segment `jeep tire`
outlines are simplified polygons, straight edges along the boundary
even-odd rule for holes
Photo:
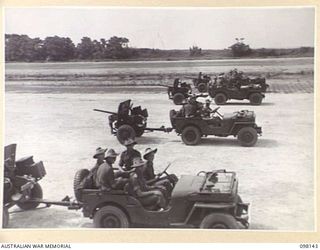
[[[255,105],[260,105],[262,102],[263,96],[259,93],[252,93],[252,95],[251,93],[249,97],[250,103],[250,104]]]
[[[200,225],[200,228],[207,229],[238,229],[239,227],[236,220],[232,215],[223,213],[212,213],[206,216],[205,216]]]
[[[75,196],[77,200],[78,201],[82,201],[82,195],[83,183],[84,179],[89,175],[90,171],[87,169],[81,169],[77,171],[74,177],[73,186]]]
[[[207,90],[207,84],[205,83],[200,83],[197,88],[198,88],[198,91],[202,93],[206,92]]]
[[[199,129],[193,126],[187,126],[187,127],[183,129],[181,136],[183,142],[187,145],[195,145],[199,143],[201,139],[201,135]]]
[[[130,138],[134,140],[136,135],[135,131],[134,131],[133,127],[129,126],[131,125],[124,125],[120,126],[117,131],[117,137],[118,141],[122,144],[124,144],[125,141]]]
[[[93,218],[94,226],[97,228],[128,228],[129,226],[129,221],[127,216],[122,210],[117,207],[110,205],[101,208],[95,213]]]
[[[181,93],[176,93],[175,95],[174,93],[173,100],[173,101],[175,105],[179,105],[182,104],[185,99],[185,96]]]
[[[214,100],[217,105],[223,105],[225,104],[227,100],[227,96],[223,93],[219,93],[215,95]]]
[[[237,137],[241,145],[241,146],[250,147],[255,145],[257,141],[257,132],[254,128],[250,127],[244,127],[239,130]]]

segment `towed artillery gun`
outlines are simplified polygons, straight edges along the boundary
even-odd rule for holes
[[[78,209],[79,205],[68,200],[56,201],[43,200],[43,192],[39,182],[46,174],[46,170],[42,161],[36,162],[33,161],[33,156],[24,157],[16,161],[16,144],[11,144],[4,147],[4,184],[3,203],[3,215],[2,224],[4,229],[9,226],[9,209],[15,205],[19,207],[22,211],[36,209],[40,203],[44,204],[48,207],[52,205],[66,206],[70,209]]]
[[[192,90],[191,85],[186,83],[187,82],[180,82],[178,78],[177,77],[174,81],[173,86],[161,85],[159,86],[167,87],[167,91],[169,99],[172,99],[174,103],[174,104],[179,105],[183,103],[189,96],[192,92]]]
[[[159,128],[147,128],[147,122],[148,114],[147,109],[142,109],[141,106],[131,107],[133,106],[130,99],[119,104],[118,111],[117,113],[103,110],[99,109],[94,109],[94,111],[110,114],[108,118],[109,120],[109,124],[112,134],[117,136],[117,138],[122,145],[126,139],[130,138],[135,139],[135,137],[141,137],[146,130],[152,132],[154,131],[171,132],[173,128],[167,128],[163,126]]]

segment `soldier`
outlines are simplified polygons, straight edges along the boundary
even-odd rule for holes
[[[178,180],[177,176],[173,174],[163,177],[159,176],[159,174],[156,175],[154,171],[153,162],[157,149],[146,148],[143,158],[146,160],[146,163],[143,170],[143,175],[148,184],[153,184],[156,186],[162,186],[166,188],[167,194],[166,196],[169,197],[174,186]]]
[[[131,168],[133,162],[133,158],[138,157],[142,158],[141,157],[141,153],[138,151],[134,149],[134,145],[138,144],[132,139],[130,138],[124,142],[124,146],[126,147],[126,150],[121,153],[120,158],[119,165],[121,170],[128,171],[129,171],[133,168]]]
[[[97,188],[96,184],[96,180],[97,172],[99,166],[104,163],[105,153],[107,150],[108,149],[103,149],[100,147],[99,146],[96,150],[95,155],[94,153],[93,158],[97,159],[95,166],[92,168],[91,168],[89,173],[84,179],[82,182],[81,187],[80,185],[79,189],[84,188]]]
[[[135,197],[140,201],[143,206],[153,210],[160,209],[165,209],[167,205],[167,201],[161,191],[157,190],[153,187],[147,185],[143,177],[143,166],[145,165],[145,161],[142,160],[141,157],[134,157],[132,167],[135,171],[130,173],[128,190],[129,194]]]
[[[115,178],[113,167],[114,162],[115,162],[118,155],[113,149],[109,149],[107,153],[105,158],[105,162],[99,166],[97,171],[96,178],[96,186],[102,190],[105,190],[109,191],[113,189],[123,189],[125,185],[128,181],[128,179],[120,177],[119,178]]]
[[[205,105],[202,110],[201,116],[205,118],[210,118],[212,111],[212,109],[210,107],[211,101],[208,99],[206,99]]]

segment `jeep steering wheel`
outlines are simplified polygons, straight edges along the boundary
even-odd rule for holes
[[[163,174],[166,174],[168,176],[170,175],[166,172],[167,170],[170,166],[170,163],[163,171],[157,174],[158,177],[156,178],[160,178]]]

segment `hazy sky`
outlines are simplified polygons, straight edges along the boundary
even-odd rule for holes
[[[194,44],[204,49],[224,49],[234,43],[236,37],[243,37],[252,48],[280,48],[307,46],[314,46],[314,22],[315,14],[313,8],[64,8],[5,8],[5,34],[26,34],[32,38],[39,37],[43,39],[48,36],[58,35],[71,38],[76,45],[84,35],[93,39],[108,38],[115,35],[128,38],[132,47],[140,47],[170,49],[187,49]]]

